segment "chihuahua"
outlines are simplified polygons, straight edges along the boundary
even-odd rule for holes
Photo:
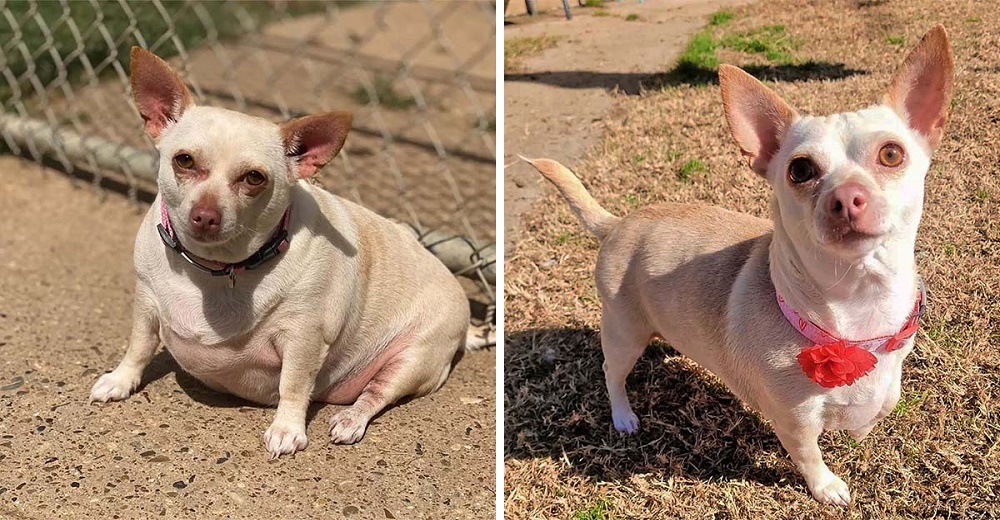
[[[771,221],[712,207],[673,203],[645,208],[620,219],[599,206],[571,171],[551,160],[527,160],[556,186],[585,227],[602,242],[596,265],[596,283],[602,302],[601,337],[606,382],[615,429],[633,433],[640,425],[626,394],[626,378],[652,337],[660,338],[719,377],[732,392],[767,418],[817,501],[848,506],[850,489],[825,463],[817,440],[824,429],[843,429],[860,442],[899,401],[902,362],[911,351],[925,298],[915,267],[914,248],[923,202],[924,179],[934,150],[941,141],[953,86],[951,52],[943,26],[930,29],[895,74],[880,105],[824,117],[801,115],[767,87],[737,67],[722,65],[718,71],[728,129],[754,171],[771,186]]]
[[[278,408],[262,440],[273,458],[307,448],[305,422],[311,400],[348,406],[330,418],[329,433],[333,443],[351,444],[361,439],[371,418],[402,397],[428,395],[443,384],[463,351],[478,346],[468,334],[470,311],[463,289],[448,269],[416,240],[410,230],[312,185],[307,179],[340,152],[351,126],[351,114],[342,111],[302,117],[280,125],[234,111],[195,105],[191,94],[177,74],[158,56],[136,46],[131,52],[131,83],[135,104],[159,152],[158,195],[137,233],[134,256],[137,277],[131,338],[122,362],[93,385],[90,400],[102,402],[125,399],[137,389],[143,372],[161,341],[182,368],[213,389]]]

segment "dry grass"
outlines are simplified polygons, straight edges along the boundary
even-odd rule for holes
[[[504,40],[504,73],[510,73],[519,72],[522,68],[522,61],[523,59],[540,53],[547,49],[555,46],[559,42],[560,36],[543,35],[536,37],[515,37]]]
[[[827,64],[827,68],[768,67],[760,56],[719,49],[721,61],[762,67],[757,70],[789,102],[807,114],[853,110],[878,99],[893,70],[928,27],[943,21],[952,39],[957,65],[957,85],[949,130],[928,176],[925,208],[916,252],[919,269],[930,291],[930,305],[914,351],[904,367],[902,404],[860,445],[839,432],[826,433],[820,442],[831,468],[850,484],[856,504],[847,510],[818,505],[811,497],[767,424],[745,408],[712,377],[663,344],[650,347],[629,379],[629,391],[644,428],[638,436],[626,439],[613,430],[604,387],[598,336],[599,306],[591,275],[597,244],[579,226],[563,203],[551,194],[524,220],[526,229],[506,263],[505,430],[505,515],[510,518],[986,518],[1000,516],[1000,351],[1000,286],[1000,149],[995,142],[1000,102],[1000,23],[986,3],[918,0],[906,2],[810,2],[771,0],[738,10],[723,31],[732,35],[779,23],[796,43],[795,59]],[[615,214],[660,201],[703,201],[766,216],[767,186],[747,169],[726,132],[718,88],[703,81],[689,85],[668,74],[662,90],[621,99],[622,116],[579,171],[593,194]],[[697,159],[703,165],[682,178],[677,173]]]

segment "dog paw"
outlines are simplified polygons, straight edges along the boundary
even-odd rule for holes
[[[859,442],[863,441],[867,437],[874,427],[875,423],[858,429],[852,430],[848,430],[848,434],[854,441]]]
[[[361,440],[366,432],[367,420],[351,408],[347,408],[334,415],[330,420],[330,426],[329,430],[331,441],[336,444],[353,444]]]
[[[849,489],[846,483],[841,479],[831,473],[828,478],[822,484],[810,487],[810,490],[815,499],[822,503],[843,506],[848,506],[851,501]]]
[[[620,432],[628,434],[632,434],[638,431],[639,427],[639,419],[632,410],[618,411],[613,410],[613,421],[615,429]]]
[[[130,396],[133,391],[138,387],[140,381],[140,377],[133,377],[122,373],[116,370],[101,376],[91,389],[89,402],[105,402],[123,400]]]
[[[271,454],[273,459],[282,455],[293,454],[298,451],[304,450],[308,444],[308,440],[304,424],[297,425],[276,421],[265,431],[262,437],[263,442],[266,448]]]

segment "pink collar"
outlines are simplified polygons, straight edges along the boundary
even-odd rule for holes
[[[882,349],[886,352],[892,352],[902,347],[906,340],[913,336],[919,328],[919,321],[925,309],[926,292],[922,281],[918,281],[919,292],[912,312],[900,331],[892,335],[863,340],[849,340],[838,338],[799,314],[788,305],[781,295],[777,294],[778,305],[788,322],[801,334],[813,343],[802,350],[797,357],[801,367],[811,379],[826,388],[849,385],[872,370],[877,362],[877,357],[872,353]]]
[[[161,239],[167,247],[177,253],[190,264],[199,270],[214,276],[230,276],[231,286],[235,287],[235,278],[237,273],[249,270],[253,270],[287,250],[289,245],[288,228],[290,218],[291,204],[285,211],[279,225],[267,243],[245,260],[230,264],[212,261],[198,257],[192,254],[183,247],[172,228],[165,202],[161,199],[160,209],[161,215],[161,223],[156,226]],[[215,264],[217,269],[204,264]]]

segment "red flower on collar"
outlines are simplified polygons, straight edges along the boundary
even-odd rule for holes
[[[869,373],[876,366],[877,358],[870,351],[849,344],[842,340],[838,342],[812,346],[804,349],[797,356],[799,364],[808,377],[825,388],[834,388],[839,386],[850,385],[859,378]]]

